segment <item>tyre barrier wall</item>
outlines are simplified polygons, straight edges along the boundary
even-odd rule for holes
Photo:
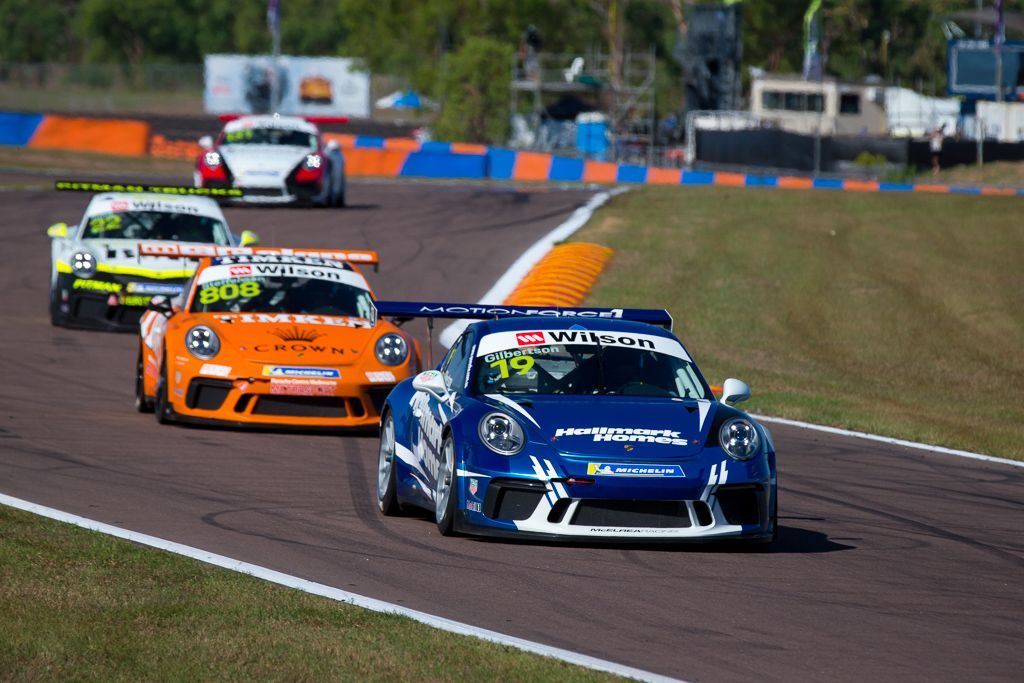
[[[578,182],[602,184],[637,184],[843,190],[861,192],[912,192],[1015,196],[1024,196],[1024,189],[995,187],[900,183],[831,178],[814,178],[659,168],[564,157],[544,153],[519,151],[466,143],[420,142],[407,138],[387,138],[324,133],[325,139],[335,141],[345,149],[346,171],[351,176],[370,176],[501,180],[547,182]],[[151,155],[163,158],[193,159],[201,148],[192,141],[170,140],[161,135],[151,135],[149,123],[139,120],[82,118],[37,114],[0,112],[0,145],[56,149],[134,156]]]
[[[130,156],[146,155],[149,151],[150,135],[150,125],[144,121],[125,119],[103,119],[0,112],[0,144],[24,147],[78,151]]]

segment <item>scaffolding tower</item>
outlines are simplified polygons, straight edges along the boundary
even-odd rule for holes
[[[518,148],[604,158],[610,161],[649,163],[653,160],[656,133],[655,88],[656,60],[653,48],[645,53],[625,52],[618,68],[613,68],[609,55],[598,52],[575,55],[541,53],[521,55],[514,60],[511,84],[511,116],[513,135],[512,144]],[[603,115],[607,131],[607,150],[605,154],[596,155],[587,151],[592,146],[578,144],[576,118],[565,118],[579,107],[581,113],[598,113]]]

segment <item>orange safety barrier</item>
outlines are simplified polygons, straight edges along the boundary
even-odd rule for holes
[[[158,134],[154,134],[150,142],[149,152],[151,156],[160,158],[177,159],[195,159],[204,150],[198,143],[186,140],[168,140],[165,136]]]
[[[584,165],[583,182],[604,183],[615,183],[617,179],[619,165],[615,163],[595,161],[586,161]]]
[[[843,189],[848,191],[877,192],[879,189],[879,183],[874,181],[861,181],[850,179],[845,179],[843,182]]]
[[[345,150],[345,170],[347,175],[356,176],[379,176],[394,177],[398,176],[409,154],[409,151],[374,148],[359,148],[353,147]]]
[[[450,152],[456,154],[485,155],[488,151],[488,147],[485,145],[470,143],[456,143],[452,142],[450,146]]]
[[[130,120],[82,118],[46,115],[29,142],[28,147],[92,152],[117,155],[136,156],[146,155],[149,147],[150,125],[142,121]]]
[[[337,142],[342,147],[349,147],[354,146],[355,140],[357,136],[352,134],[328,133],[323,133],[322,137],[324,141],[328,142],[333,141]]]
[[[548,180],[550,168],[552,164],[552,155],[548,154],[532,152],[517,152],[512,177],[515,180],[538,181],[544,181]]]
[[[665,169],[650,167],[647,173],[647,184],[680,185],[681,173],[681,169]]]
[[[744,187],[746,184],[746,174],[724,172],[714,172],[714,184],[721,186]]]
[[[783,176],[777,178],[777,187],[789,189],[811,189],[813,186],[813,180],[810,178]]]

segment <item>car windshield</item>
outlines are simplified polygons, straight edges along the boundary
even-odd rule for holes
[[[347,283],[315,278],[284,276],[254,276],[215,279],[199,283],[190,309],[194,312],[237,312],[314,314],[334,316],[351,316],[372,320],[375,311],[370,293],[366,290]]]
[[[229,232],[225,224],[217,218],[195,214],[152,211],[122,211],[89,216],[81,237],[89,239],[111,239],[162,240],[230,245]]]
[[[262,145],[282,145],[303,147],[316,150],[318,146],[316,135],[307,132],[282,128],[248,128],[225,133],[221,144],[230,145],[255,144]]]
[[[649,349],[587,343],[583,344],[550,344],[493,350],[488,349],[475,360],[476,385],[479,393],[520,394],[611,395],[706,399],[705,385],[693,363],[678,354]]]

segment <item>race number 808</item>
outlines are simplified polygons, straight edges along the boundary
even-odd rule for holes
[[[199,294],[200,304],[207,305],[221,301],[225,301],[243,297],[251,298],[260,294],[260,284],[254,281],[248,281],[239,284],[231,282],[206,288],[200,290]]]

